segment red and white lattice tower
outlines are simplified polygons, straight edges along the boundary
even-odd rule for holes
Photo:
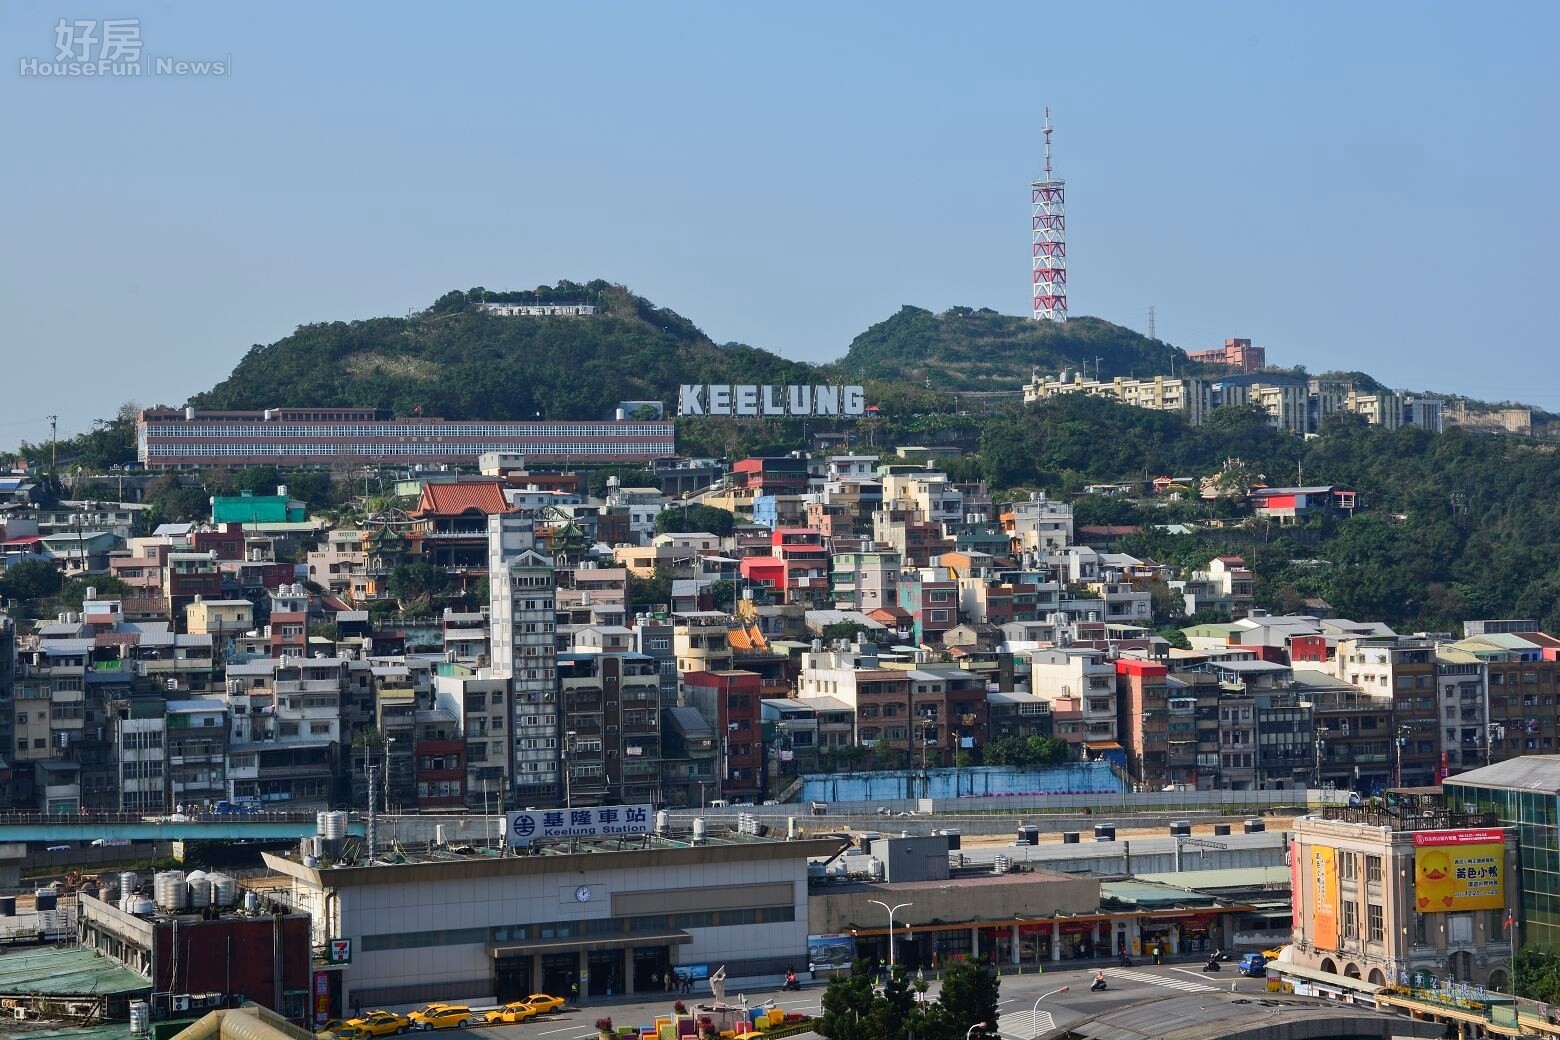
[[[1053,178],[1052,169],[1049,111],[1047,107],[1043,132],[1045,141],[1044,178],[1031,184],[1032,216],[1032,317],[1036,320],[1065,322],[1067,317],[1067,285],[1065,227],[1065,190],[1063,180]]]

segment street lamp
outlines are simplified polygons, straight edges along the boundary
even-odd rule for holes
[[[978,1029],[984,1029],[988,1027],[988,1023],[983,1021],[974,1024],[966,1031],[966,1040],[970,1040],[974,1032]]]
[[[385,767],[384,790],[384,803],[386,812],[391,813],[391,750],[396,738],[388,735],[385,742]]]
[[[1318,736],[1315,741],[1316,760],[1315,775],[1316,773],[1315,785],[1318,789],[1322,788],[1323,783],[1322,772],[1322,759],[1326,751],[1327,743],[1325,737]]]
[[[908,907],[913,906],[913,902],[907,902],[891,906],[882,901],[873,899],[867,901],[885,908],[888,915],[888,943],[889,965],[891,971],[895,964],[894,934],[895,930],[894,915],[898,910]]]
[[[1070,986],[1064,986],[1041,994],[1035,1001],[1032,1011],[1032,1028],[1035,1034],[1038,1035],[1038,1012],[1040,1004],[1046,997],[1062,993],[1066,993],[1070,991]]]

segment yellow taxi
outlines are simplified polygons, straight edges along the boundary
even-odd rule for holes
[[[414,1012],[409,1016],[411,1027],[421,1030],[464,1027],[469,1021],[472,1014],[470,1006],[441,1003],[432,1003]]]
[[[524,1002],[534,1008],[537,1014],[559,1012],[565,1004],[564,998],[552,996],[542,993],[530,995]]]
[[[407,1016],[396,1014],[383,1010],[373,1010],[359,1018],[350,1019],[343,1024],[343,1029],[354,1030],[361,1034],[372,1037],[379,1037],[404,1033],[410,1025],[410,1020]]]
[[[487,1012],[484,1017],[487,1022],[491,1024],[500,1023],[513,1024],[522,1022],[538,1014],[538,1010],[527,1002],[517,1001]]]
[[[1268,961],[1274,961],[1279,959],[1281,953],[1288,948],[1288,944],[1278,946],[1274,948],[1261,951],[1262,956]]]

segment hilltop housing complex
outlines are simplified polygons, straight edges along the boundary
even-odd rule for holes
[[[1393,429],[1411,425],[1439,434],[1448,422],[1445,400],[1400,394],[1385,390],[1363,391],[1344,381],[1302,377],[1279,371],[1265,371],[1266,351],[1243,339],[1229,339],[1223,348],[1189,353],[1189,361],[1228,368],[1228,373],[1137,378],[1089,379],[1065,370],[1052,379],[1037,373],[1023,389],[1025,403],[1076,393],[1112,398],[1130,406],[1181,414],[1190,425],[1201,425],[1214,409],[1225,406],[1256,405],[1266,412],[1274,428],[1299,436],[1316,433],[1331,415],[1345,413],[1359,415],[1371,424]]]

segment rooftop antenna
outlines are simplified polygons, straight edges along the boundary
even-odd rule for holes
[[[1045,106],[1044,114],[1045,122],[1042,129],[1044,140],[1044,172],[1046,182],[1053,180],[1051,145],[1051,138],[1052,128],[1049,121],[1049,107]]]
[[[1042,131],[1044,138],[1044,178],[1031,184],[1032,234],[1032,318],[1037,321],[1065,322],[1067,318],[1065,224],[1065,183],[1054,178],[1051,151],[1051,128],[1047,106]]]

